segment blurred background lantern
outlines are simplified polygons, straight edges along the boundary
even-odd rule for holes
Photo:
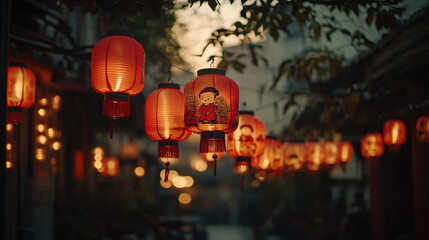
[[[119,173],[119,161],[117,157],[105,157],[103,161],[103,169],[102,174],[107,177],[114,177],[118,175]]]
[[[144,86],[144,69],[145,59],[143,47],[137,41],[132,38],[130,33],[124,32],[112,32],[105,38],[96,43],[92,50],[91,69],[91,80],[93,88],[98,92],[104,94],[103,110],[103,114],[109,116],[113,119],[120,117],[126,117],[130,116],[130,108],[129,97],[137,94],[141,92]]]
[[[265,167],[268,162],[268,168],[266,168],[267,170],[278,173],[278,172],[283,170],[284,168],[284,153],[282,145],[277,139],[276,137],[271,136],[267,136],[265,140],[265,147],[263,152],[261,156],[259,156],[259,159],[258,164],[260,168]]]
[[[396,119],[385,121],[383,135],[384,139],[384,143],[389,146],[389,150],[395,152],[399,150],[401,145],[405,142],[406,138],[406,129],[405,125],[402,120]]]
[[[416,133],[418,141],[423,142],[429,142],[429,116],[422,116],[418,118],[416,124],[416,128],[417,132]]]
[[[265,125],[262,120],[255,117],[253,112],[249,111],[240,111],[239,116],[239,125],[235,131],[227,135],[228,153],[230,157],[236,158],[236,161],[241,162],[247,161],[247,162],[251,163],[252,158],[257,159],[264,152],[265,146],[265,138],[266,132]],[[241,165],[245,165],[242,162]]]
[[[325,154],[324,150],[323,145],[322,143],[316,140],[310,140],[305,143],[305,147],[306,157],[307,167],[309,171],[317,171],[319,170],[321,165],[325,163]]]
[[[301,169],[303,164],[305,160],[305,147],[303,142],[295,141],[290,141],[289,142],[285,142],[282,146],[284,151],[285,165],[288,170],[297,170]]]
[[[339,155],[338,144],[337,142],[327,141],[323,143],[323,150],[325,153],[325,159],[324,163],[328,166],[332,166],[338,162],[339,160]]]
[[[374,133],[369,133],[363,137],[362,141],[361,142],[361,151],[363,156],[368,159],[370,158],[383,156],[384,150],[384,146],[383,139],[381,134],[376,132],[372,132]]]
[[[145,128],[147,136],[154,141],[158,141],[158,158],[167,166],[166,177],[168,181],[168,167],[170,164],[170,159],[175,159],[179,158],[179,153],[178,142],[184,140],[190,136],[191,132],[186,129],[184,118],[184,94],[179,89],[179,85],[171,83],[161,83],[156,91],[153,92],[147,97],[145,105]]]
[[[140,154],[140,150],[138,146],[135,142],[127,142],[125,143],[124,143],[121,149],[121,158],[126,159],[136,159],[138,158]]]
[[[24,64],[18,63],[11,63],[8,68],[7,79],[7,100],[8,118],[8,122],[15,123],[22,122],[23,118],[23,112],[22,112],[24,108],[29,108],[33,105],[35,98],[36,82],[34,73]]]
[[[353,155],[353,147],[351,143],[346,141],[344,143],[343,141],[338,143],[338,160],[340,163],[342,168],[345,169],[345,164],[351,160]]]
[[[231,133],[237,128],[238,122],[238,111],[239,89],[236,83],[231,79],[225,76],[225,71],[221,69],[202,69],[197,72],[198,76],[187,83],[184,89],[185,95],[185,122],[186,126],[190,131],[201,134],[200,149],[200,153],[213,152],[226,152],[225,141],[225,134]]]

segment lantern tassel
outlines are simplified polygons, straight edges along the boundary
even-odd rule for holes
[[[179,158],[179,154],[178,141],[172,140],[162,140],[158,142],[158,157],[161,158]]]
[[[241,174],[241,178],[240,189],[243,190],[244,188],[244,174]]]
[[[212,159],[213,157],[214,163],[214,176],[216,176],[217,166],[216,167],[217,158],[218,158],[217,154],[213,154]]]
[[[169,173],[170,169],[169,170],[170,162],[167,161],[165,164],[166,168],[165,169],[165,175],[164,182],[168,182]]]
[[[114,124],[113,120],[112,118],[109,125],[110,139],[112,139],[113,138]]]
[[[115,117],[126,117],[130,116],[130,103],[127,101],[120,101],[104,100],[103,105],[103,114],[108,116]]]

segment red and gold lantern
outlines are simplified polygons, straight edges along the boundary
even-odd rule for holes
[[[94,89],[98,92],[104,94],[103,114],[109,116],[113,119],[120,117],[126,117],[130,116],[130,107],[129,98],[141,92],[144,86],[144,69],[145,59],[143,47],[137,41],[133,39],[129,33],[121,32],[116,32],[110,34],[105,38],[96,43],[92,51],[91,83]]]
[[[306,157],[307,167],[309,171],[319,171],[321,164],[322,166],[325,162],[325,152],[322,143],[314,140],[310,140],[305,143],[305,147]]]
[[[237,128],[238,122],[239,89],[236,83],[231,79],[225,76],[225,71],[220,69],[202,69],[197,72],[198,76],[187,83],[184,89],[185,95],[185,122],[187,129],[195,133],[201,134],[200,149],[200,153],[215,152],[226,152],[225,141],[225,134],[231,133]]]
[[[305,147],[303,143],[301,142],[295,142],[289,141],[291,142],[286,142],[282,145],[284,152],[285,162],[285,166],[286,166],[288,170],[297,170],[301,169],[303,164],[305,161]]]
[[[349,142],[339,142],[338,145],[338,149],[339,153],[338,156],[339,158],[339,162],[344,163],[349,162],[351,159],[353,155],[353,147],[351,143]]]
[[[394,152],[399,150],[400,146],[401,145],[405,142],[406,138],[406,129],[405,125],[402,120],[396,119],[385,121],[383,134],[384,138],[384,143],[389,146],[389,149]]]
[[[158,141],[158,157],[165,163],[167,167],[170,165],[170,159],[174,159],[179,158],[179,153],[178,142],[184,140],[190,136],[191,132],[187,130],[184,120],[184,94],[179,89],[179,85],[171,83],[161,83],[156,91],[153,92],[147,97],[145,105],[145,128],[147,136],[154,141]]]
[[[29,108],[33,105],[35,98],[36,81],[34,73],[30,70],[29,70],[25,64],[15,63],[8,67],[7,82],[7,102],[8,118],[8,122],[17,123],[22,122],[23,118],[23,108]]]
[[[423,142],[429,142],[429,116],[422,116],[418,118],[416,124],[416,133],[418,141]]]
[[[114,177],[118,175],[119,173],[119,162],[118,158],[114,157],[106,157],[103,161],[103,169],[102,174],[107,177]]]
[[[265,143],[265,137],[266,133],[265,124],[259,119],[255,117],[253,112],[249,111],[240,111],[239,116],[239,125],[235,131],[227,135],[228,153],[230,157],[236,158],[234,166],[238,165],[246,166],[250,166],[251,160],[257,158],[264,153]],[[249,167],[248,171],[252,170]],[[235,172],[242,174],[238,171]]]
[[[374,133],[369,133],[363,137],[362,141],[361,142],[361,151],[363,156],[368,159],[368,158],[381,157],[384,152],[384,147],[383,138],[381,134],[376,132],[372,132]]]

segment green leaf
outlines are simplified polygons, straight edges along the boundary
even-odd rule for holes
[[[271,32],[269,32],[271,36],[272,36],[275,41],[277,41],[279,37],[279,33],[277,27],[271,26],[270,31]]]
[[[243,72],[243,71],[246,66],[246,65],[235,60],[231,62],[233,68],[237,71],[241,73]]]
[[[212,10],[212,11],[216,11],[215,10],[218,4],[216,0],[208,0],[208,4]]]
[[[225,59],[223,59],[218,63],[217,68],[226,70],[229,64],[228,63]]]

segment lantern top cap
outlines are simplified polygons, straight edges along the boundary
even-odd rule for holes
[[[254,115],[254,111],[250,111],[242,110],[244,111],[239,111],[239,114],[245,114]]]
[[[201,69],[197,71],[197,76],[199,76],[209,74],[216,74],[225,76],[225,70],[216,68],[204,68],[206,69]]]
[[[133,38],[133,34],[129,31],[125,30],[113,30],[115,31],[111,31],[107,32],[106,36],[108,37],[111,36],[119,35],[123,36],[127,36]]]
[[[166,88],[179,89],[180,89],[180,85],[175,83],[162,83],[158,84],[158,89]]]
[[[267,134],[266,139],[273,139],[277,140],[278,138],[274,136],[270,135],[268,135]]]
[[[24,63],[18,62],[10,62],[9,65],[11,67],[19,67],[28,68],[28,65]]]

